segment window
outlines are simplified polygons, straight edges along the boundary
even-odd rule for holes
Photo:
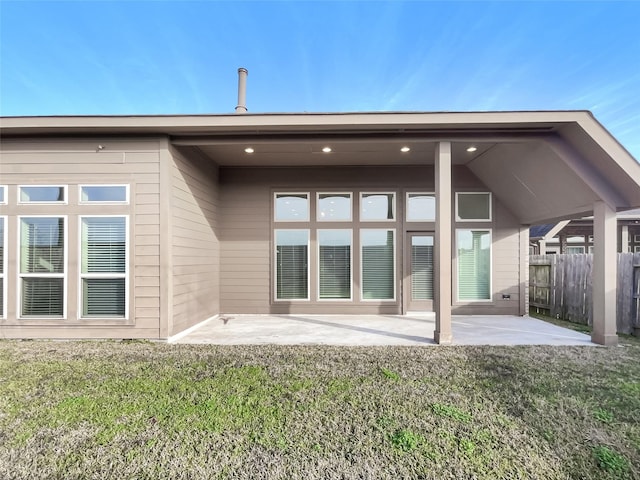
[[[634,235],[634,243],[640,243],[640,235]]]
[[[275,221],[287,221],[292,222],[309,221],[309,193],[275,193]]]
[[[352,231],[347,229],[341,230],[318,230],[318,264],[319,286],[319,299],[351,299],[351,257]]]
[[[566,253],[569,254],[584,254],[585,250],[584,246],[567,246],[566,249]]]
[[[309,300],[309,271],[308,267],[309,243],[309,230],[275,230],[276,261],[276,300]]]
[[[361,255],[361,283],[363,300],[395,300],[395,230],[389,229],[361,229],[360,233]]]
[[[66,203],[66,186],[19,186],[19,203]]]
[[[0,185],[0,204],[6,204],[7,202],[7,187],[2,185]]]
[[[126,287],[127,269],[127,217],[118,217],[81,217],[81,257],[80,261],[81,271],[81,317],[125,317],[127,301]]]
[[[589,254],[593,254],[594,250],[594,246],[589,246],[588,248],[588,252]]]
[[[406,220],[409,222],[430,222],[435,221],[436,200],[434,193],[407,193],[406,204]]]
[[[491,221],[491,193],[485,192],[456,192],[456,221]]]
[[[5,249],[6,241],[6,217],[0,217],[0,318],[4,318],[6,313],[5,301],[6,295],[5,269],[6,261],[6,247]]]
[[[457,244],[458,284],[458,299],[462,301],[491,300],[491,230],[457,230],[456,240]]]
[[[351,221],[352,218],[351,193],[318,193],[317,200],[317,221]]]
[[[640,245],[638,245],[634,247],[634,252],[636,253],[640,253]]]
[[[395,193],[361,193],[360,198],[360,221],[380,221],[395,220]]]
[[[82,185],[80,188],[80,203],[128,203],[128,185]]]
[[[65,317],[65,217],[20,217],[20,268],[19,273],[21,288],[21,295],[20,300],[21,306],[20,313],[22,317]]]

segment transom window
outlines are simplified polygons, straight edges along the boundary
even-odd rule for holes
[[[351,193],[318,193],[317,198],[317,221],[351,221],[352,217],[352,200]]]
[[[275,221],[283,221],[294,222],[309,221],[309,193],[275,193],[275,206],[274,211]]]
[[[6,204],[7,202],[7,187],[2,185],[0,185],[0,204]]]
[[[360,221],[389,221],[395,219],[395,193],[361,193],[360,198]]]
[[[54,186],[44,185],[42,186],[19,186],[19,203],[65,203],[67,200],[66,192],[68,187],[64,186]]]
[[[491,198],[491,192],[456,192],[456,221],[491,221],[492,217]]]
[[[80,203],[128,203],[128,185],[80,185]]]
[[[406,220],[409,222],[431,222],[435,221],[436,205],[435,193],[407,193],[406,200]]]
[[[20,316],[25,317],[65,317],[65,217],[20,217],[20,258],[19,273],[21,289],[21,305]]]

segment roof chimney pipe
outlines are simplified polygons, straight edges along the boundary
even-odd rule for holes
[[[248,73],[247,69],[242,67],[238,69],[238,104],[235,108],[235,113],[247,113],[246,100],[246,81]]]

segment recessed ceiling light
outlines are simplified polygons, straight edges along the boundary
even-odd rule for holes
[[[410,147],[406,146],[402,146],[404,147],[401,147],[400,151],[404,153],[406,153],[410,151]]]
[[[244,149],[245,153],[252,154],[250,153],[254,153],[255,150],[251,147],[247,147]]]
[[[467,148],[466,151],[472,153],[470,152],[474,152],[477,151],[477,147],[473,146],[471,146]]]
[[[327,153],[333,152],[332,151],[331,147],[327,146],[326,146],[322,148],[322,152]]]

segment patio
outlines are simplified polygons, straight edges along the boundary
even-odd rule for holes
[[[210,344],[231,345],[266,344],[297,345],[301,344],[366,346],[381,345],[436,345],[433,339],[436,318],[433,313],[401,315],[225,315],[215,317],[169,339],[170,343]],[[453,345],[553,345],[578,346],[593,345],[590,336],[551,324],[531,317],[503,316],[452,316]]]

